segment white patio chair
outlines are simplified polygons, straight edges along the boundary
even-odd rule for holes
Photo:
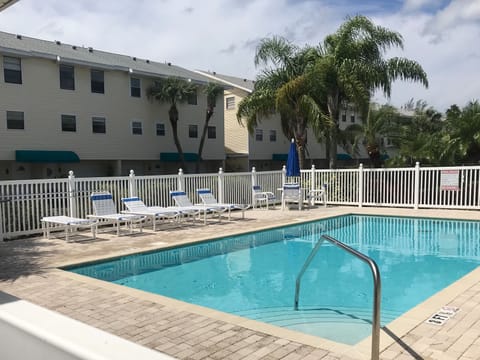
[[[112,195],[108,192],[95,192],[97,193],[92,193],[90,197],[92,201],[93,209],[94,214],[89,215],[86,217],[98,220],[104,223],[111,223],[116,225],[117,233],[118,237],[120,234],[120,224],[123,223],[129,227],[131,234],[133,231],[133,224],[137,222],[140,226],[140,232],[142,232],[142,221],[146,218],[143,216],[118,213],[114,204]],[[98,221],[95,223],[98,225]]]
[[[300,211],[301,210],[303,206],[303,191],[298,183],[287,183],[289,184],[284,184],[282,190],[282,210],[284,210],[287,204],[290,203],[298,203],[298,207]]]
[[[153,231],[156,231],[156,224],[157,220],[163,219],[178,220],[179,214],[180,216],[180,211],[172,208],[158,207],[159,206],[151,207],[147,207],[142,200],[138,197],[131,197],[127,198],[121,198],[122,203],[127,207],[127,211],[122,211],[122,213],[144,216],[152,221],[153,227]]]
[[[197,189],[197,193],[200,197],[204,205],[211,206],[218,206],[224,208],[224,212],[228,210],[228,219],[231,220],[231,209],[237,209],[242,211],[242,218],[244,218],[244,214],[246,209],[247,209],[251,206],[247,204],[224,203],[219,203],[213,195],[210,189],[206,188],[201,189]]]
[[[273,209],[275,206],[275,202],[276,198],[274,193],[272,192],[266,191],[262,191],[260,186],[255,184],[252,188],[253,193],[252,200],[254,209],[258,205],[260,206],[265,203],[267,211],[269,209],[269,205],[271,204]]]
[[[203,212],[204,224],[206,224],[207,214],[211,212],[219,214],[219,221],[221,221],[221,213],[226,210],[221,206],[206,205],[196,204],[194,205],[190,200],[184,191],[170,191],[170,194],[175,202],[177,206],[174,208],[180,211],[184,214],[195,217],[199,214]]]
[[[325,186],[323,186],[319,189],[314,189],[309,191],[308,194],[308,199],[311,206],[314,206],[317,201],[322,202],[325,208],[327,206],[326,197],[326,190]]]

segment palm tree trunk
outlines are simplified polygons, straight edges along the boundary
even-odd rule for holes
[[[374,144],[368,144],[366,148],[367,148],[367,152],[369,156],[371,163],[374,168],[380,168],[382,165],[382,161],[380,151],[378,145]]]
[[[331,143],[330,136],[330,131],[327,129],[325,132],[325,158],[329,163],[330,159],[330,155],[331,151],[330,144]]]
[[[298,115],[297,116],[295,136],[295,140],[299,157],[299,165],[300,169],[304,169],[306,163],[305,148],[307,141],[307,133],[305,120],[302,116]]]
[[[182,169],[185,170],[185,162],[183,150],[178,136],[178,128],[177,124],[179,119],[178,110],[175,104],[171,105],[171,106],[169,110],[169,119],[172,127],[172,131],[174,142],[176,146],[178,154],[179,154],[179,158]]]
[[[209,107],[206,112],[206,115],[202,133],[199,145],[197,162],[196,163],[196,173],[199,173],[200,163],[202,160],[202,155],[205,141],[208,129],[209,122],[211,118],[213,115],[213,108]]]
[[[329,162],[329,168],[332,169],[336,169],[337,167],[337,142],[336,129],[336,125],[334,125],[331,129],[329,134],[330,140],[330,146],[329,157],[330,155]]]
[[[327,102],[328,111],[330,115],[330,117],[332,124],[330,131],[330,150],[329,169],[337,169],[337,149],[338,137],[337,137],[339,125],[338,123],[339,111],[339,94],[337,93],[333,96],[329,96]]]

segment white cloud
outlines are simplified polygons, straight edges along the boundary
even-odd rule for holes
[[[442,2],[442,0],[405,0],[404,4],[403,9],[408,12],[421,10],[422,9],[428,6],[434,5],[440,5]]]
[[[191,0],[101,0],[78,0],[74,1],[54,0],[22,0],[0,14],[0,30],[50,40],[59,40],[65,43],[89,46],[99,49],[159,61],[168,61],[187,68],[209,70],[241,77],[254,78],[257,71],[253,63],[254,51],[259,39],[273,35],[286,36],[299,45],[315,45],[322,41],[326,35],[334,32],[347,15],[352,15],[366,11],[354,0],[340,8],[331,1],[253,0],[244,1],[230,0],[212,0],[200,2]],[[428,13],[421,9],[438,6],[438,0],[406,0],[404,8],[410,7],[411,12],[384,13],[384,0],[378,0],[377,10],[369,14],[376,23],[400,32],[405,37],[405,51],[393,51],[389,56],[397,55],[417,60],[426,69],[430,82],[429,90],[414,84],[400,84],[393,87],[392,102],[396,105],[401,105],[410,98],[423,99],[442,110],[454,103],[461,105],[472,99],[480,96],[480,83],[477,74],[478,53],[475,46],[480,29],[479,18],[479,0],[452,0],[448,6],[434,14]],[[369,12],[375,9],[373,1],[368,1]]]
[[[409,17],[392,15],[388,17],[376,20],[378,23],[398,31],[404,36],[405,50],[392,52],[389,56],[402,56],[419,62],[426,72],[429,80],[429,88],[427,89],[417,84],[405,83],[398,83],[393,87],[392,102],[397,106],[403,104],[412,98],[425,100],[439,110],[444,111],[451,105],[455,103],[462,107],[467,101],[480,97],[480,85],[477,68],[480,56],[480,51],[473,46],[478,36],[478,27],[470,26],[464,26],[452,27],[442,42],[432,42],[429,36],[422,33],[422,29],[433,19],[433,15],[417,14]]]
[[[452,0],[448,6],[437,12],[433,18],[426,24],[424,31],[425,34],[433,34],[437,39],[441,39],[444,34],[449,32],[452,29],[463,26],[467,26],[472,24],[477,26],[480,22],[480,0]]]

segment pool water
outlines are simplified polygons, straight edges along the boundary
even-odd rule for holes
[[[322,234],[327,234],[347,244],[375,260],[379,266],[382,284],[381,323],[385,325],[480,265],[480,222],[430,219],[349,215],[264,231],[229,237],[196,245],[125,257],[112,261],[68,269],[77,273],[162,295],[226,312],[348,344],[354,344],[371,334],[373,283],[371,272],[367,265],[343,250],[324,242],[302,278],[298,312],[293,309],[296,278],[305,261]]]

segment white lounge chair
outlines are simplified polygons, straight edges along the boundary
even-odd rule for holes
[[[273,209],[275,206],[275,202],[276,198],[274,193],[272,192],[266,191],[262,191],[260,186],[255,184],[252,188],[253,192],[252,199],[253,204],[253,208],[256,208],[257,205],[261,206],[263,202],[266,206],[267,211],[271,203]]]
[[[86,217],[90,218],[100,220],[105,223],[111,223],[116,225],[117,232],[117,236],[121,235],[120,234],[120,224],[123,223],[129,226],[130,232],[131,234],[133,231],[133,223],[140,223],[140,233],[142,230],[142,222],[145,217],[137,215],[129,214],[124,214],[118,213],[116,209],[114,204],[112,195],[108,192],[98,192],[96,193],[92,193],[90,197],[92,201],[93,209],[94,214],[89,215]],[[96,223],[98,226],[98,221]]]
[[[60,228],[65,228],[65,239],[68,243],[69,239],[69,235],[73,233],[78,227],[90,227],[92,232],[93,239],[96,239],[96,229],[95,225],[94,220],[64,216],[48,216],[41,219],[44,235],[48,239],[50,239],[50,235],[51,229]]]
[[[195,218],[197,214],[203,213],[204,224],[206,224],[207,213],[211,212],[219,214],[219,221],[221,221],[221,213],[226,210],[224,207],[220,206],[197,204],[194,205],[190,200],[184,191],[170,191],[170,194],[175,202],[177,206],[176,208],[183,213],[188,214],[188,211],[192,213]]]
[[[228,219],[231,220],[231,209],[238,209],[242,211],[242,218],[244,218],[244,214],[246,209],[247,209],[251,206],[247,204],[222,203],[219,203],[213,195],[210,189],[206,188],[201,189],[197,189],[197,193],[200,197],[204,205],[211,206],[219,206],[223,208],[228,211]]]
[[[282,192],[282,210],[284,210],[287,204],[290,203],[298,203],[298,209],[301,210],[303,206],[303,191],[298,183],[287,183],[283,185]]]
[[[147,207],[141,199],[137,197],[129,197],[127,198],[122,198],[121,200],[128,210],[121,213],[123,213],[144,216],[152,221],[153,227],[153,231],[157,230],[156,229],[156,221],[162,219],[173,219],[178,220],[180,213],[179,211],[172,208],[158,207],[159,206],[151,207]]]

